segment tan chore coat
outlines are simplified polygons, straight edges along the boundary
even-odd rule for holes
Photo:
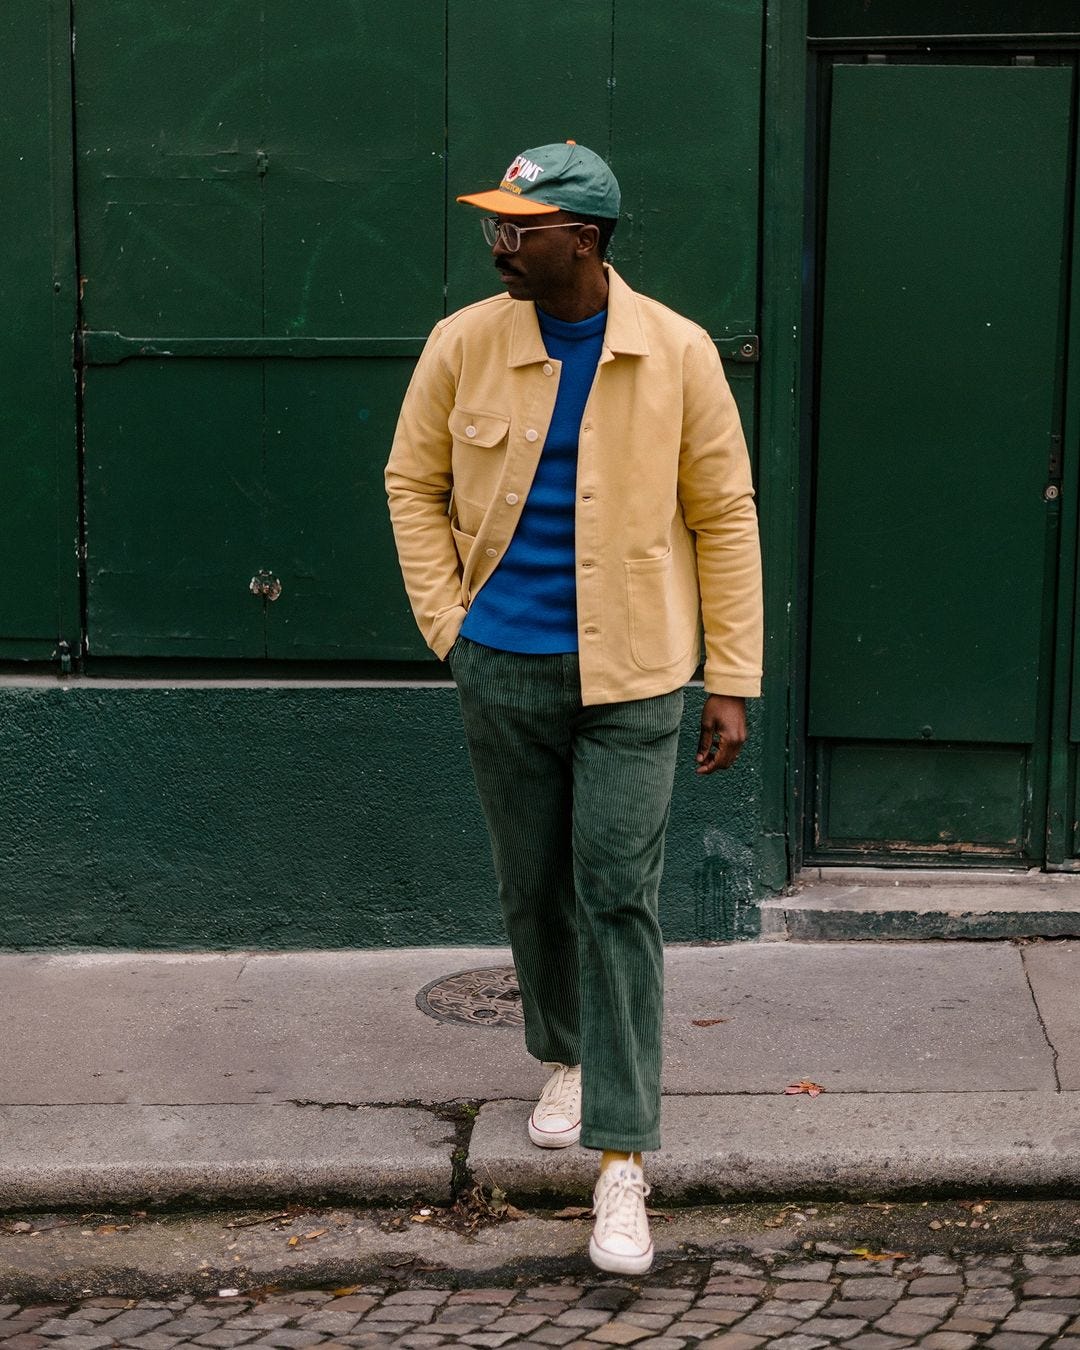
[[[585,705],[634,699],[670,692],[691,677],[699,661],[702,619],[706,644],[705,685],[708,692],[755,697],[760,691],[762,634],[759,549],[749,462],[737,411],[714,345],[704,330],[655,301],[636,293],[608,266],[608,315],[602,353],[580,427],[575,524],[580,680]],[[472,600],[496,568],[511,539],[526,501],[554,408],[561,364],[547,357],[533,304],[498,295],[460,311],[436,325],[419,360],[402,408],[385,477],[405,586],[421,633],[440,659],[452,647]]]

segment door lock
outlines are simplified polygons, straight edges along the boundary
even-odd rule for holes
[[[252,577],[249,587],[250,593],[272,602],[278,599],[282,591],[282,583],[278,578],[264,568],[257,575]]]

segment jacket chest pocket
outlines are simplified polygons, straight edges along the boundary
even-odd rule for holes
[[[455,407],[448,417],[448,427],[452,437],[452,462],[453,484],[456,498],[485,507],[495,493],[502,470],[509,436],[510,416]]]

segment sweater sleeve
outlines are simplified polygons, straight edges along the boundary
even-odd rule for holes
[[[449,510],[452,487],[452,440],[447,422],[454,403],[456,380],[445,359],[443,329],[437,325],[425,345],[403,400],[385,476],[391,518],[402,576],[414,616],[426,643],[442,660],[455,640],[466,612],[461,593],[462,569],[452,532]]]
[[[679,494],[686,525],[694,532],[706,654],[704,681],[707,692],[752,697],[760,695],[762,669],[763,613],[760,549],[749,458],[736,405],[713,341],[702,331],[690,346],[685,359],[682,438],[680,451]]]

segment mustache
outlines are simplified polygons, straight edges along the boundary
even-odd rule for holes
[[[494,262],[495,270],[501,273],[509,273],[515,275],[520,275],[519,270],[502,260],[498,260]]]

